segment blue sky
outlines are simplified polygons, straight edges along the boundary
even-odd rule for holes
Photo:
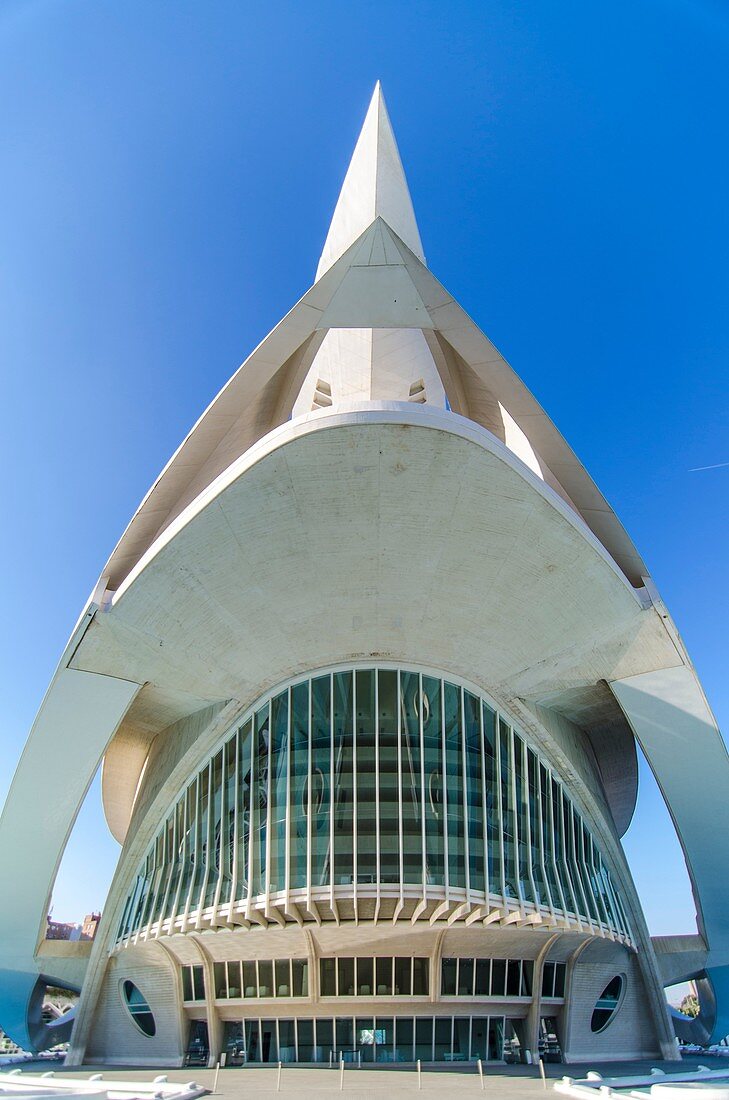
[[[729,296],[726,107],[729,97],[729,9],[717,0],[598,0],[582,5],[560,0],[343,4],[65,0],[5,0],[0,7],[0,351],[3,420],[0,444],[5,500],[0,555],[0,796],[4,796],[29,728],[62,648],[104,562],[146,490],[204,407],[252,348],[307,289],[375,79],[381,78],[404,162],[430,267],[510,360],[573,446],[630,530],[683,634],[720,723],[729,730],[725,624],[729,618],[727,570]],[[653,933],[694,931],[693,908],[681,855],[655,784],[643,768],[639,806],[626,846]],[[82,813],[57,885],[54,916],[74,920],[102,902],[118,848],[106,833],[95,786]]]

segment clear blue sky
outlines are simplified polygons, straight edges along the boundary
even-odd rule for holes
[[[0,7],[0,354],[3,424],[0,441],[4,493],[0,585],[0,795],[4,795],[33,717],[68,635],[109,553],[146,490],[196,418],[239,363],[309,286],[349,157],[376,78],[381,78],[402,153],[430,266],[506,355],[576,450],[633,535],[683,633],[720,723],[729,730],[725,624],[729,621],[727,569],[729,290],[728,192],[729,10],[724,2],[664,0],[496,0],[402,3],[254,3],[171,0],[4,0]],[[639,809],[626,844],[653,933],[693,931],[693,910],[682,858],[654,783],[643,771]],[[102,902],[117,850],[103,826],[97,787],[91,790],[56,890],[55,917],[74,920]]]

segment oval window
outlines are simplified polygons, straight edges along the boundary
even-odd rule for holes
[[[122,991],[124,1001],[133,1021],[143,1034],[152,1038],[156,1032],[156,1024],[150,1007],[139,989],[132,981],[127,979],[122,982]]]
[[[606,986],[596,1003],[591,1020],[591,1029],[594,1034],[603,1031],[612,1020],[620,1004],[623,994],[625,982],[623,976],[617,974]]]

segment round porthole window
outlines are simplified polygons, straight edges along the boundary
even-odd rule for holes
[[[143,1034],[149,1037],[153,1037],[157,1031],[154,1017],[149,1005],[139,989],[132,981],[127,979],[122,982],[122,996],[125,1004],[135,1024]]]
[[[625,980],[623,976],[617,974],[607,985],[598,999],[592,1014],[591,1023],[591,1029],[594,1034],[603,1031],[611,1022],[620,1005],[623,996],[625,985]]]

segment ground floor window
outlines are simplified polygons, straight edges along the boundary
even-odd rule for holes
[[[361,1014],[355,1017],[300,1019],[253,1019],[226,1022],[224,1032],[224,1051],[227,1065],[239,1065],[248,1062],[331,1062],[384,1063],[421,1061],[495,1061],[504,1059],[505,1019],[501,1016],[367,1016]],[[515,1034],[509,1020],[505,1023],[510,1036]]]
[[[191,1023],[185,1061],[185,1065],[199,1065],[206,1066],[209,1059],[209,1045],[207,1021],[193,1020]]]

